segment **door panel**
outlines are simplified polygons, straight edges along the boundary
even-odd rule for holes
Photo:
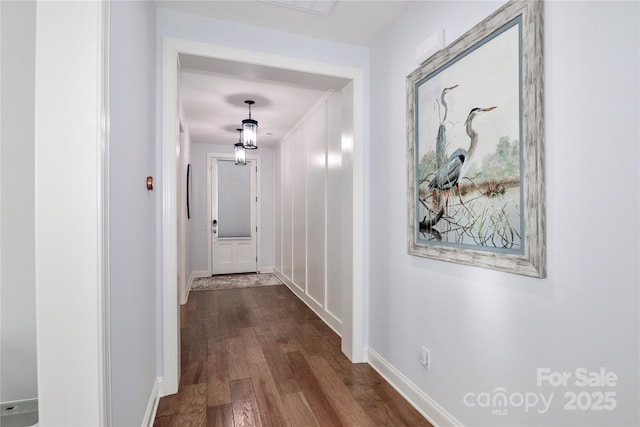
[[[228,265],[233,263],[233,245],[230,243],[218,242],[218,250],[216,255],[218,256],[217,265]]]

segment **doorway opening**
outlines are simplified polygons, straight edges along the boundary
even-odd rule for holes
[[[194,58],[198,61],[213,62],[229,69],[262,69],[289,81],[316,81],[335,82],[343,95],[345,116],[349,118],[342,130],[342,142],[351,172],[351,186],[350,221],[347,232],[351,237],[350,242],[352,258],[348,279],[341,288],[342,308],[342,350],[352,362],[363,362],[367,361],[364,335],[365,329],[364,308],[364,185],[364,71],[361,69],[268,54],[226,47],[167,38],[163,42],[162,77],[162,166],[163,179],[162,244],[162,330],[163,378],[161,395],[174,394],[178,388],[180,367],[179,348],[179,309],[176,290],[177,264],[177,226],[176,215],[178,203],[176,196],[177,176],[175,156],[177,142],[179,138],[179,119],[178,84],[181,59]]]

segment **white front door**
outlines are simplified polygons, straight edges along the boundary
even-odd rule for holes
[[[257,221],[256,160],[247,160],[247,165],[235,165],[234,160],[226,158],[217,158],[213,157],[210,164],[211,170],[211,240],[212,244],[211,257],[212,274],[225,274],[251,272],[257,272]]]

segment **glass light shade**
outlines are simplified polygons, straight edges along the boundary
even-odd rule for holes
[[[257,133],[258,121],[251,119],[246,119],[242,121],[242,133],[243,145],[245,149],[257,149]]]
[[[239,142],[234,145],[235,149],[235,164],[238,165],[245,165],[247,164],[246,159],[246,153],[242,143]]]

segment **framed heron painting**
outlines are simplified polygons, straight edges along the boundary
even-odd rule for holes
[[[543,157],[543,88],[542,1],[511,1],[444,49],[425,61],[407,77],[408,254],[538,277],[546,277]]]

